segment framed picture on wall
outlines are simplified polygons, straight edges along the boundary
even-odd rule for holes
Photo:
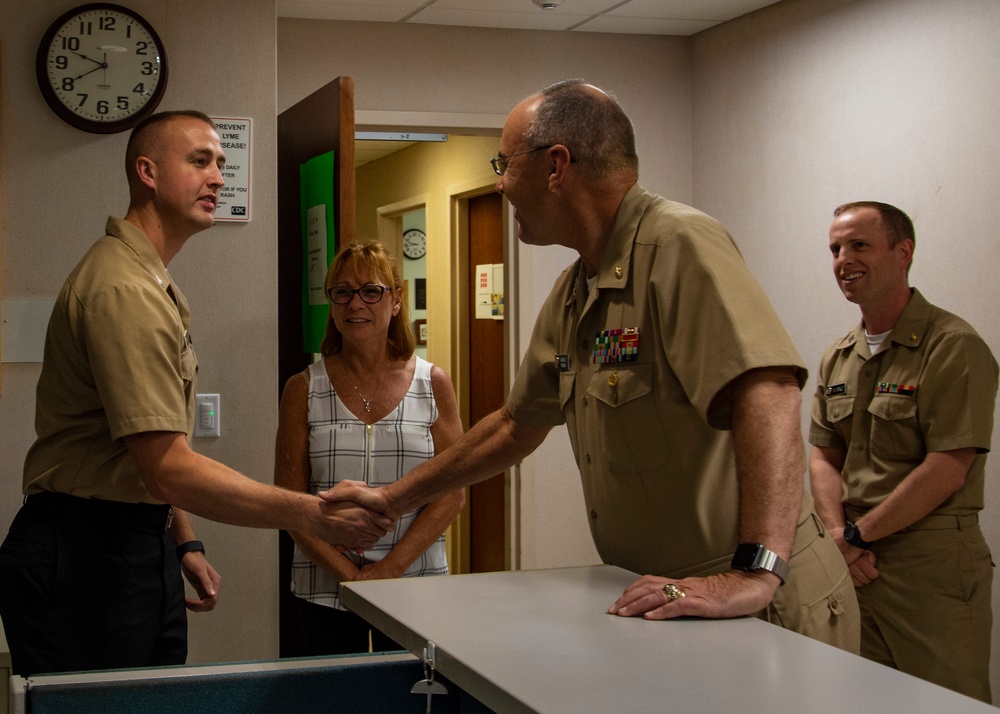
[[[419,310],[426,310],[426,278],[414,278],[414,309]]]
[[[414,332],[417,345],[427,345],[427,328],[425,319],[419,319],[414,321]]]

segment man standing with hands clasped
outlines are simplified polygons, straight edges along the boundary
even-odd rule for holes
[[[215,608],[221,579],[206,559],[186,512],[234,525],[303,530],[353,549],[369,546],[385,534],[392,521],[358,508],[332,508],[316,496],[288,491],[254,481],[191,449],[197,364],[190,336],[188,303],[165,268],[191,236],[212,226],[226,159],[211,119],[198,111],[156,113],[140,122],[131,133],[125,155],[130,201],[125,218],[108,218],[105,236],[95,243],[63,284],[50,319],[36,401],[36,440],[26,456],[23,478],[25,501],[0,549],[0,611],[11,653],[13,672],[24,676],[38,673],[183,664],[188,653],[183,572],[199,595],[187,601],[187,607],[199,612]]]
[[[983,505],[986,454],[990,447],[999,366],[984,341],[964,320],[933,305],[907,283],[915,242],[912,222],[902,210],[888,204],[864,201],[838,206],[828,235],[835,277],[846,298],[860,307],[862,322],[828,349],[822,360],[812,411],[810,474],[817,509],[840,548],[856,585],[862,619],[862,656],[987,702],[991,700],[989,672],[993,564],[977,520]]]
[[[638,161],[632,124],[613,97],[579,80],[569,80],[526,98],[507,117],[493,166],[499,177],[497,188],[514,206],[519,239],[528,244],[562,244],[581,256],[559,278],[543,308],[506,405],[484,419],[442,454],[381,489],[358,489],[348,496],[390,514],[401,514],[452,489],[487,478],[531,454],[554,426],[566,423],[580,472],[592,535],[603,561],[646,574],[609,607],[609,613],[658,620],[688,615],[719,618],[756,614],[783,626],[855,652],[858,646],[857,605],[843,561],[804,494],[804,450],[800,428],[800,388],[807,374],[802,361],[726,230],[710,216],[648,193],[638,186]]]

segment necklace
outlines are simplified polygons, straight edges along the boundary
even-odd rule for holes
[[[371,403],[378,393],[384,378],[384,368],[382,371],[382,377],[380,378],[375,390],[372,394],[371,398],[367,399],[363,396],[355,384],[352,383],[353,388],[363,402],[366,413],[371,413]]]

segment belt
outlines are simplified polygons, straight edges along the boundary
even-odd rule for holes
[[[930,514],[898,532],[906,532],[926,530],[961,530],[978,525],[978,513],[964,515]],[[845,512],[853,520],[860,518],[867,510],[854,507],[845,504]]]
[[[173,517],[171,506],[167,505],[122,502],[93,498],[85,498],[59,493],[47,491],[26,496],[25,507],[37,508],[56,515],[77,520],[85,520],[96,524],[129,526],[160,531],[168,529]]]

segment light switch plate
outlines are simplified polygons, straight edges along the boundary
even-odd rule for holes
[[[220,394],[196,394],[196,409],[194,437],[221,437],[220,418]]]

